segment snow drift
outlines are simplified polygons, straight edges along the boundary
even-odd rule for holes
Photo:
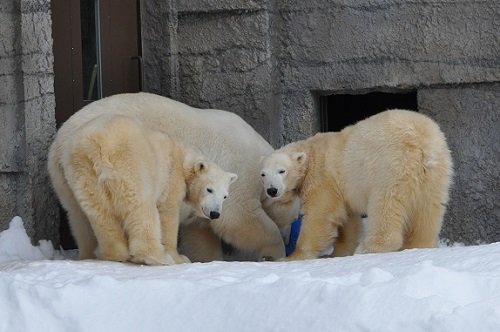
[[[20,218],[13,218],[9,229],[0,234],[0,331],[144,331],[399,331],[498,331],[500,327],[500,243],[467,247],[410,250],[394,253],[361,255],[343,258],[321,259],[298,262],[214,262],[155,267],[99,261],[76,261],[63,258],[66,253],[53,250],[51,242],[43,241],[37,248],[30,244]]]

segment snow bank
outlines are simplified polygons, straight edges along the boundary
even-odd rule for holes
[[[11,221],[8,229],[0,233],[0,263],[1,263],[13,260],[32,260],[51,259],[56,255],[53,247],[51,241],[42,240],[38,247],[33,247],[24,227],[22,219],[16,215]]]
[[[363,255],[343,258],[310,260],[301,262],[214,262],[206,264],[188,264],[165,267],[153,267],[97,261],[42,260],[45,256],[27,241],[16,241],[24,237],[17,218],[8,230],[0,234],[0,290],[0,331],[38,331],[42,328],[49,331],[318,331],[498,331],[500,326],[500,243],[479,246],[413,250],[395,253]],[[41,259],[32,262],[25,259]]]

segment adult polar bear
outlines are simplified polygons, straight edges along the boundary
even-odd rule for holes
[[[393,110],[383,112],[345,128],[340,133],[322,133],[305,140],[292,143],[278,150],[263,160],[261,175],[267,194],[278,200],[283,196],[297,195],[303,202],[304,219],[295,252],[287,260],[314,258],[337,237],[338,227],[344,232],[343,236],[355,241],[350,244],[343,243],[343,255],[358,253],[395,251],[400,249],[437,246],[438,236],[441,227],[453,171],[451,156],[444,136],[437,124],[427,117],[411,111]],[[358,230],[360,214],[367,214],[368,218],[361,243],[357,247],[359,236],[345,233]]]
[[[141,264],[156,265],[182,263],[190,261],[178,253],[178,242],[179,216],[182,202],[188,203],[200,217],[212,219],[219,217],[223,202],[227,197],[230,185],[238,176],[226,172],[198,152],[160,132],[152,130],[136,119],[128,116],[104,114],[75,128],[71,119],[60,128],[49,151],[48,170],[55,190],[62,204],[68,212],[70,225],[78,245],[80,259],[98,258],[103,260],[128,261]]]
[[[221,217],[216,220],[208,221],[195,216],[186,204],[182,207],[181,222],[190,225],[184,233],[184,253],[193,261],[221,260],[223,256],[219,241],[214,235],[220,236],[225,241],[239,249],[255,253],[257,259],[261,257],[281,258],[286,253],[279,227],[286,227],[298,213],[298,205],[293,203],[269,202],[265,195],[259,182],[255,180],[258,176],[260,168],[259,163],[261,156],[271,153],[273,149],[252,127],[235,114],[219,110],[194,108],[182,103],[157,95],[146,93],[131,93],[114,95],[89,104],[70,118],[65,124],[68,129],[75,128],[104,114],[124,115],[136,118],[153,130],[157,130],[181,141],[185,144],[196,148],[222,168],[238,175],[238,180],[231,185],[229,198],[225,201]]]

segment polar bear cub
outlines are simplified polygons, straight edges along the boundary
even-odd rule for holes
[[[104,260],[123,261],[152,265],[166,265],[190,261],[177,252],[177,241],[181,203],[186,201],[193,209],[195,214],[206,219],[216,219],[221,215],[223,202],[227,197],[230,184],[236,180],[236,175],[225,171],[199,153],[160,132],[148,129],[141,121],[131,116],[108,114],[96,117],[70,130],[63,125],[49,151],[48,168],[54,188],[63,206],[67,210],[71,229],[80,251],[80,259],[97,257]]]
[[[336,133],[320,133],[308,139],[289,144],[263,159],[261,175],[266,195],[278,200],[293,194],[300,197],[304,216],[296,250],[288,259],[292,260],[314,258],[342,233],[340,238],[349,239],[350,243],[343,243],[343,254],[368,253],[395,251],[407,248],[436,247],[448,198],[452,175],[452,159],[444,136],[436,123],[424,115],[404,110],[392,110],[383,112],[361,121]],[[359,217],[367,213],[368,219],[362,230],[364,234],[359,244],[361,227]]]

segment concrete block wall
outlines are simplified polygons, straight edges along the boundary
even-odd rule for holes
[[[419,111],[428,115],[440,123],[447,138],[454,161],[456,174],[450,200],[446,221],[442,232],[451,241],[472,243],[476,242],[484,242],[488,243],[500,241],[500,90],[500,83],[489,84],[469,85],[462,87],[436,88],[419,90],[418,97]]]
[[[275,96],[280,86],[275,84],[277,70],[272,56],[273,38],[267,1],[165,1],[152,0],[143,2],[143,35],[148,35],[147,31],[162,31],[162,40],[143,39],[143,49],[146,71],[157,73],[152,77],[146,76],[147,80],[146,85],[150,91],[162,94],[198,107],[226,109],[242,116],[265,136],[279,141],[282,133],[270,126],[279,120],[278,107],[273,103],[278,100]]]
[[[10,220],[16,215],[22,216],[28,232],[36,244],[38,239],[52,239],[57,245],[58,237],[58,216],[56,200],[51,190],[46,169],[47,150],[55,132],[55,106],[53,84],[53,64],[50,7],[50,0],[3,0],[0,5],[0,90],[0,230],[7,228]]]
[[[284,84],[283,100],[288,100],[290,96],[307,91],[320,93],[353,92],[398,89],[414,89],[445,84],[454,84],[498,81],[500,77],[500,61],[498,57],[500,50],[499,30],[500,3],[493,1],[410,1],[381,0],[377,1],[280,1],[278,6],[279,34],[279,62]],[[310,134],[301,132],[298,123],[290,123],[286,128],[288,138],[294,140]],[[304,108],[293,108],[294,113],[304,113]],[[306,100],[314,97],[314,93],[303,96]]]
[[[18,107],[18,91],[20,71],[18,64],[20,61],[19,46],[15,38],[18,33],[18,21],[20,14],[19,8],[15,6],[14,1],[7,1],[0,4],[0,48],[0,189],[0,229],[3,229],[13,215],[16,206],[17,186],[20,177],[18,173],[22,168],[24,154],[16,153],[22,148],[23,136],[24,133],[20,130],[24,124],[22,119],[17,111]]]
[[[417,91],[419,111],[436,119],[448,137],[456,166],[455,184],[452,191],[452,198],[441,237],[467,243],[500,241],[498,178],[499,106],[498,83],[500,79],[500,7],[499,1],[385,0],[313,0],[309,1],[289,0],[222,1],[218,0],[144,0],[143,31],[162,31],[153,38],[144,41],[143,48],[151,91],[175,98],[194,106],[225,109],[239,114],[276,147],[312,135],[320,130],[319,96],[338,93],[365,93],[373,91]],[[467,133],[460,129],[463,123],[469,124]]]

